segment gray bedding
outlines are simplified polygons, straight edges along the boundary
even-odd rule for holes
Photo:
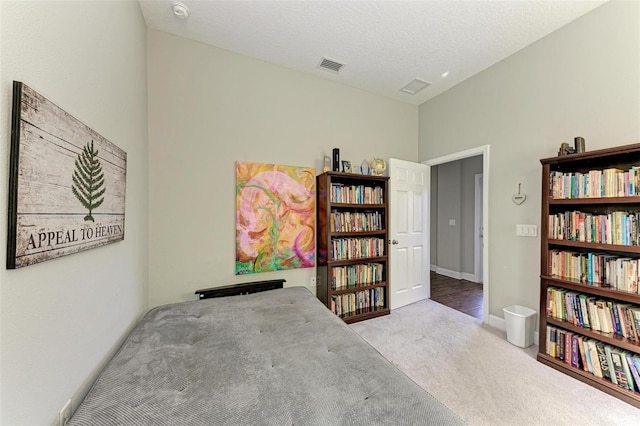
[[[70,425],[389,425],[463,424],[460,419],[396,368],[325,307],[303,286],[245,295],[211,299],[161,306],[150,311],[130,334],[121,348],[98,378],[91,390],[72,418]]]

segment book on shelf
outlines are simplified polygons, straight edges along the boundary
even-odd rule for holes
[[[578,335],[571,333],[571,347],[570,351],[571,355],[571,365],[579,369],[581,361],[581,356],[580,351],[578,346],[580,341]]]
[[[603,373],[597,348],[597,344],[596,340],[592,339],[587,339],[587,343],[589,354],[589,358],[591,362],[592,366],[592,372],[596,377],[603,378]]]
[[[617,385],[618,383],[617,378],[614,367],[612,353],[612,349],[613,349],[611,345],[605,345],[605,352],[609,369],[611,382]]]
[[[340,238],[331,240],[332,250],[332,260],[347,260],[383,256],[385,251],[385,240],[381,238]]]
[[[610,382],[622,388],[635,392],[639,391],[640,379],[640,356],[593,338],[589,338],[576,333],[553,326],[547,326],[546,354],[557,359],[570,366],[584,371],[596,377]]]
[[[640,245],[640,228],[638,224],[639,211],[616,211],[605,213],[599,213],[583,212],[575,210],[548,214],[548,237],[552,239],[595,243],[634,246]]]
[[[382,213],[378,211],[366,212],[347,212],[335,210],[331,212],[330,219],[330,228],[331,232],[357,232],[376,231],[383,230],[385,225]]]
[[[640,188],[639,181],[640,177],[636,166],[633,166],[626,170],[614,167],[601,170],[591,170],[585,173],[579,172],[571,172],[551,171],[549,180],[550,186],[550,197],[554,199],[619,197],[637,196],[640,195]]]
[[[580,282],[590,286],[601,287],[610,287],[622,291],[638,294],[640,290],[638,284],[640,280],[640,260],[616,255],[592,252],[579,252],[571,250],[550,249],[549,254],[549,275],[563,279]]]
[[[600,341],[596,342],[597,353],[598,359],[600,364],[603,377],[611,382],[611,376],[609,363],[606,352],[604,343]]]
[[[629,369],[634,382],[635,388],[635,390],[640,391],[640,373],[638,369],[636,364],[633,359],[637,357],[632,354],[628,352],[626,354],[626,358]]]
[[[585,355],[586,360],[586,364],[585,371],[589,372],[589,373],[593,374],[593,361],[595,361],[591,359],[591,352],[589,348],[589,339],[584,337],[583,338],[583,348]]]
[[[628,366],[626,366],[626,352],[614,348],[611,349],[611,354],[613,365],[613,372],[615,376],[617,385],[625,389],[629,389],[633,390],[633,384],[628,380],[632,380],[628,371]]]
[[[372,311],[378,309],[384,308],[384,288],[375,288],[349,293],[331,296],[330,308],[332,312],[340,317],[346,317],[360,314]]]
[[[331,268],[331,290],[341,290],[351,288],[359,287],[383,281],[384,264],[380,263],[361,264],[349,265]]]
[[[588,372],[588,365],[584,343],[584,338],[581,334],[576,336],[577,344],[577,348],[579,352],[580,358],[580,362],[578,366],[578,368],[582,368],[584,371]]]
[[[552,326],[547,326],[547,335],[546,339],[547,343],[545,347],[546,349],[546,354],[554,358],[556,357],[556,337],[557,329]]]
[[[361,204],[384,204],[384,191],[382,187],[378,186],[354,185],[350,185],[339,183],[331,183],[331,202],[336,203]]]
[[[575,325],[579,327],[605,333],[611,333],[622,337],[631,342],[640,342],[640,307],[634,304],[602,299],[566,289],[549,286],[547,290],[547,299],[546,316]]]

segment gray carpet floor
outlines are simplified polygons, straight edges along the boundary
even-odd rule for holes
[[[640,425],[640,410],[634,407],[536,361],[537,345],[524,349],[508,343],[505,332],[483,324],[477,319],[429,300],[425,300],[393,311],[390,315],[352,324],[351,327],[396,366],[470,425]]]

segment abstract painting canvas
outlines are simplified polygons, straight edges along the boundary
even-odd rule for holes
[[[315,263],[315,168],[244,162],[237,161],[236,169],[236,275],[279,270],[313,267]]]

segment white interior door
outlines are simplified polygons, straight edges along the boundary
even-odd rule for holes
[[[391,245],[389,245],[390,267],[389,273],[390,289],[390,308],[394,309],[430,297],[429,264],[429,245],[428,241],[429,225],[429,196],[430,174],[429,167],[425,165],[396,159],[389,159],[389,174],[390,198],[389,202],[390,216],[389,220]]]

